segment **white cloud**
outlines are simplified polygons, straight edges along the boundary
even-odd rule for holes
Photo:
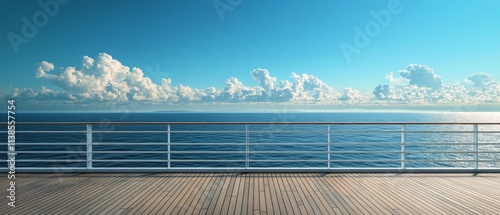
[[[334,91],[333,88],[327,85],[320,79],[314,76],[306,74],[297,75],[296,73],[292,73],[292,78],[294,78],[295,82],[292,86],[292,91],[294,96],[292,100],[295,101],[299,101],[303,102],[310,101],[333,102],[340,95]]]
[[[471,76],[470,75],[467,79],[473,83],[475,87],[480,88],[490,87],[490,86],[499,84],[499,82],[495,81],[493,76],[492,76],[489,74],[482,72],[480,73],[476,73]]]
[[[254,79],[258,81],[261,87],[262,87],[268,92],[273,89],[274,89],[274,83],[276,82],[276,78],[270,76],[268,71],[269,70],[257,68],[259,69],[254,69],[251,73],[251,75]]]
[[[409,85],[409,80],[400,76],[401,77],[394,77],[393,73],[392,72],[388,74],[387,74],[385,78],[388,80],[389,80],[390,85],[395,86],[400,86]]]
[[[258,82],[259,87],[252,87],[245,85],[235,77],[227,78],[224,88],[218,89],[211,87],[204,89],[200,89],[182,85],[172,86],[172,79],[162,79],[161,85],[156,84],[139,68],[125,66],[108,54],[100,53],[95,60],[85,55],[79,68],[73,67],[60,68],[56,69],[53,64],[45,61],[41,62],[35,72],[36,78],[48,81],[60,88],[59,90],[53,90],[47,89],[36,91],[32,89],[18,89],[14,95],[23,99],[56,98],[70,98],[75,101],[118,101],[122,102],[133,101],[149,101],[163,103],[204,102],[299,102],[331,103],[336,100],[339,94],[317,77],[310,75],[292,73],[293,82],[286,80],[276,83],[277,79],[271,76],[268,70],[259,68],[251,71],[250,75]]]
[[[339,100],[343,101],[347,101],[350,103],[357,103],[366,101],[366,99],[363,94],[359,91],[351,88],[344,88],[342,92],[342,94],[339,98]]]
[[[436,105],[443,104],[466,105],[493,103],[500,103],[500,84],[494,80],[493,76],[486,73],[477,73],[467,78],[471,84],[466,83],[444,84],[442,78],[435,74],[433,70],[426,66],[421,65],[411,64],[406,70],[400,71],[401,77],[410,80],[406,85],[400,78],[395,78],[391,72],[386,77],[390,83],[389,85],[380,85],[375,88],[373,92],[375,99],[380,101],[395,102],[406,104],[420,104],[424,105],[432,104]]]
[[[278,80],[266,69],[257,68],[250,72],[251,77],[257,82],[259,86],[248,86],[235,77],[228,78],[225,82],[225,86],[219,89],[214,87],[203,89],[182,85],[173,86],[171,78],[163,78],[160,84],[156,84],[139,68],[125,66],[108,54],[101,53],[94,59],[84,55],[80,67],[57,68],[51,63],[42,61],[35,70],[35,77],[49,82],[58,87],[58,89],[50,89],[43,86],[39,90],[29,89],[15,89],[11,96],[21,99],[42,102],[58,101],[66,103],[109,102],[141,102],[165,104],[200,103],[232,103],[279,102],[285,104],[327,104],[336,105],[340,104],[359,105],[402,104],[481,104],[500,103],[500,83],[487,73],[476,73],[466,79],[468,83],[445,84],[442,78],[434,73],[433,69],[423,65],[411,64],[396,77],[391,72],[384,77],[389,81],[389,85],[379,85],[370,93],[364,93],[352,88],[344,88],[341,92],[337,92],[318,77],[308,74],[291,73],[291,80]]]
[[[415,85],[419,87],[428,87],[432,89],[440,89],[443,85],[443,79],[435,74],[432,69],[427,66],[423,65],[414,64],[410,64],[406,69],[406,70],[399,71],[400,76],[409,80],[410,85]]]

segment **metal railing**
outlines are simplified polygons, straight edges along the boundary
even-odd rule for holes
[[[105,124],[97,122],[18,122],[16,126],[16,151],[11,153],[16,153],[16,171],[23,172],[275,172],[500,172],[500,123],[433,123],[365,122],[110,122]],[[7,155],[7,137],[2,143],[2,154]],[[9,170],[6,164],[1,170]]]

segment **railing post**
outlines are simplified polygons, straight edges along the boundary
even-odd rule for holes
[[[170,159],[171,161],[171,156],[170,151],[171,151],[170,147],[171,137],[171,131],[170,126],[172,125],[168,124],[167,125],[167,156],[168,164],[167,168],[170,169],[171,165]]]
[[[406,169],[406,124],[402,124],[401,137],[401,169]]]
[[[245,124],[245,139],[246,149],[245,168],[248,169],[249,167],[249,125],[247,124]]]
[[[330,134],[331,136],[330,132],[331,134],[331,125],[328,125],[328,150],[327,148],[328,152],[328,160],[327,158],[328,162],[328,169],[332,168],[331,167],[331,139]]]
[[[87,149],[86,153],[87,157],[87,169],[91,169],[92,167],[92,140],[93,142],[92,133],[92,124],[86,124],[86,138],[87,142],[86,143]]]
[[[476,169],[476,171],[479,167],[479,157],[478,136],[478,124],[474,124],[473,126],[475,127],[473,128],[474,134],[474,153],[474,169]]]

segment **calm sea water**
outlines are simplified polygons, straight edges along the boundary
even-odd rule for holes
[[[97,122],[93,128],[93,151],[94,167],[167,167],[167,146],[157,144],[167,142],[166,125],[114,125],[109,122],[487,122],[500,123],[500,113],[281,113],[274,113],[17,113],[16,122]],[[250,151],[260,151],[249,155],[252,167],[327,167],[328,129],[327,125],[249,125]],[[246,154],[241,152],[245,150],[245,125],[171,125],[171,167],[245,167]],[[330,138],[332,167],[400,167],[401,133],[401,125],[332,125]],[[471,167],[474,154],[469,152],[473,150],[474,134],[461,132],[473,131],[472,125],[416,125],[407,127],[407,131],[437,131],[448,130],[456,133],[408,133],[406,137],[407,167]],[[85,133],[17,133],[16,137],[17,151],[27,151],[31,153],[20,153],[15,157],[19,160],[60,160],[56,162],[16,162],[17,167],[31,166],[46,167],[84,167],[85,163],[77,160],[85,160],[86,138]],[[500,167],[500,163],[495,161],[500,159],[500,133],[479,133],[481,167]],[[17,125],[17,131],[84,131],[86,126],[29,126]],[[482,131],[500,131],[500,126],[485,125],[478,128]],[[2,151],[6,151],[7,134],[1,133]],[[150,162],[114,162],[122,159],[131,160],[147,160]],[[155,131],[147,133],[132,133],[138,130]],[[43,143],[61,143],[61,145],[43,145]],[[150,153],[132,153],[126,151],[141,151]],[[37,145],[25,145],[21,143],[37,143]],[[69,153],[51,153],[54,151],[64,151]],[[6,154],[2,152],[2,159],[6,159]],[[111,160],[104,163],[97,160]],[[219,131],[232,131],[223,134]],[[372,131],[385,131],[378,134]],[[430,160],[448,160],[428,162]],[[64,143],[80,143],[74,145]],[[217,160],[232,160],[230,162]]]

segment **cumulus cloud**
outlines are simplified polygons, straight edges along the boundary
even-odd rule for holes
[[[68,103],[105,102],[141,102],[167,104],[198,103],[234,103],[277,102],[289,104],[326,104],[337,105],[341,104],[358,105],[403,104],[462,104],[500,104],[500,85],[491,74],[483,73],[477,73],[464,79],[469,83],[461,83],[445,84],[442,78],[435,73],[432,69],[425,65],[411,64],[404,70],[399,71],[397,78],[392,72],[385,76],[389,84],[376,86],[372,92],[363,93],[353,88],[345,88],[338,92],[318,77],[308,74],[300,74],[292,72],[289,80],[277,80],[268,70],[259,68],[250,71],[250,75],[259,86],[251,86],[243,84],[237,77],[231,77],[226,80],[222,88],[210,87],[202,89],[184,85],[173,85],[171,78],[161,78],[161,84],[156,84],[139,68],[126,66],[106,53],[101,53],[94,59],[85,55],[79,67],[69,67],[57,68],[52,63],[44,61],[38,64],[35,70],[35,78],[53,83],[58,89],[53,89],[43,86],[39,89],[14,89],[10,97],[38,102],[57,101]]]
[[[399,72],[400,76],[409,80],[410,85],[415,85],[419,87],[428,87],[432,89],[440,89],[443,85],[443,79],[439,76],[436,75],[432,69],[427,66],[423,65],[414,64],[410,64],[406,69]]]
[[[252,77],[259,82],[260,86],[262,87],[268,92],[273,89],[274,89],[274,83],[276,82],[276,78],[275,77],[271,77],[268,71],[268,70],[259,68],[252,71],[251,74]]]
[[[357,103],[361,101],[364,101],[365,99],[364,95],[359,91],[351,88],[344,88],[340,97],[339,96],[339,100],[343,101],[347,101],[350,103]]]
[[[21,98],[30,99],[46,98],[69,99],[76,101],[147,101],[169,103],[199,102],[309,102],[325,103],[336,101],[339,94],[317,77],[311,75],[291,73],[293,81],[283,80],[277,83],[277,79],[271,76],[268,70],[259,68],[249,72],[253,79],[257,81],[258,87],[245,86],[237,77],[231,77],[226,80],[224,88],[220,89],[213,87],[205,89],[199,89],[184,85],[172,86],[172,80],[163,78],[160,85],[155,84],[140,68],[125,66],[111,56],[105,53],[100,53],[95,60],[87,56],[83,57],[80,67],[55,68],[54,64],[44,61],[40,62],[35,71],[36,78],[48,81],[61,89],[55,90],[45,88],[41,90],[25,89],[17,89],[14,95]]]
[[[464,83],[444,84],[442,78],[435,74],[434,71],[427,66],[422,65],[410,64],[407,69],[399,72],[401,77],[395,77],[390,72],[386,77],[390,83],[389,85],[379,85],[372,92],[376,100],[388,102],[397,102],[405,104],[448,104],[464,105],[475,104],[500,103],[500,84],[490,75],[486,73],[477,73],[467,78],[467,80],[470,84]],[[402,80],[407,79],[407,84]],[[473,87],[468,87],[468,85],[473,85]]]
[[[315,76],[304,74],[299,75],[295,73],[292,73],[292,78],[294,78],[295,82],[292,86],[293,93],[294,97],[293,100],[298,101],[333,101],[338,97],[338,93],[334,92],[333,88],[324,83],[322,80]]]
[[[391,73],[387,74],[385,78],[389,81],[390,85],[395,86],[400,86],[409,85],[409,80],[400,76],[401,77],[394,77],[394,75],[391,71]]]
[[[498,85],[499,83],[493,79],[495,78],[489,74],[482,72],[480,73],[476,73],[471,76],[470,75],[467,79],[473,83],[475,87],[480,88],[488,87],[492,85]]]

